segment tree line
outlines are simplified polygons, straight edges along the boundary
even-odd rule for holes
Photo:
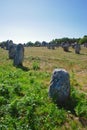
[[[47,46],[49,44],[57,46],[59,46],[63,43],[69,43],[69,45],[73,45],[71,44],[76,43],[82,44],[87,43],[87,35],[83,35],[85,36],[82,38],[70,38],[66,37],[62,38],[54,39],[49,42],[43,41],[44,42],[37,41],[34,43],[30,41],[26,43],[25,42],[25,46],[38,46],[36,47],[43,46]]]
[[[33,47],[34,46],[38,47],[43,46],[47,46],[49,44],[57,46],[59,46],[63,43],[69,43],[69,45],[73,45],[71,44],[76,43],[82,44],[87,43],[87,35],[85,35],[81,38],[67,38],[69,37],[60,38],[56,39],[58,38],[52,40],[49,42],[44,41],[42,42],[38,41],[34,42],[34,43],[30,41],[26,43],[22,43],[25,44],[23,45],[28,47],[29,46]],[[6,44],[8,40],[6,41],[4,41],[0,43],[0,47],[3,43],[4,46]],[[11,42],[13,41],[11,40],[10,40]]]

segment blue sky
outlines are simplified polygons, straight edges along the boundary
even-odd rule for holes
[[[85,35],[87,35],[87,0],[0,0],[0,41],[13,40],[14,43],[25,43],[29,41],[35,42],[36,41],[51,41],[52,39],[65,37],[74,38],[82,37]]]

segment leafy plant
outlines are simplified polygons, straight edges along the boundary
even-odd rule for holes
[[[40,68],[39,63],[35,61],[34,63],[33,61],[33,70],[39,70]]]
[[[7,87],[5,85],[1,84],[0,87],[0,96],[4,96],[5,98],[9,98],[10,94],[9,96],[9,91]]]
[[[18,117],[18,111],[17,107],[18,99],[16,99],[12,102],[11,103],[10,105],[9,103],[8,111],[11,115],[13,117]]]
[[[20,96],[23,95],[22,90],[22,88],[20,84],[16,83],[14,86],[14,91],[13,89],[14,93],[15,93]]]
[[[81,100],[78,104],[75,109],[77,116],[83,117],[87,118],[87,100],[83,101],[85,100]]]
[[[3,105],[7,104],[7,100],[2,96],[0,96],[0,105]]]

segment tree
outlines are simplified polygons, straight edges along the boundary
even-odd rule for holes
[[[79,43],[82,44],[87,43],[87,35],[84,36],[84,37],[79,40]]]
[[[33,44],[37,47],[40,47],[41,46],[41,42],[37,41]]]
[[[30,40],[27,44],[26,42],[26,46],[34,46],[34,45]]]
[[[42,46],[47,46],[49,44],[45,41],[43,41],[42,44]]]

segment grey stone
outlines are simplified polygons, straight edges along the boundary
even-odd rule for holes
[[[16,48],[16,51],[14,59],[14,66],[22,66],[22,64],[24,57],[24,46],[22,44],[18,44]]]
[[[47,46],[48,49],[51,49],[51,47],[49,43]]]
[[[68,99],[70,95],[70,80],[69,73],[64,69],[56,69],[53,71],[52,78],[50,83],[49,92],[49,96],[57,103],[65,103]]]
[[[74,49],[77,43],[75,42],[76,43],[72,43],[71,45],[73,49]]]
[[[55,48],[55,45],[52,44],[51,47],[54,51]]]
[[[75,46],[75,52],[76,54],[80,54],[81,47],[80,44],[77,43]]]
[[[69,44],[67,43],[63,43],[62,46],[63,50],[67,52],[69,51]]]
[[[16,46],[17,45],[13,44],[11,45],[10,46],[8,51],[9,53],[9,59],[14,59],[16,52]]]
[[[53,49],[54,50],[55,49],[55,45],[51,44],[48,44],[47,48],[49,49]]]
[[[84,43],[84,47],[86,47],[87,49],[87,43]]]
[[[6,43],[6,50],[9,50],[10,46],[13,45],[13,41],[11,40],[7,40]]]
[[[5,44],[3,43],[1,43],[0,47],[1,45],[1,48],[5,49]]]

